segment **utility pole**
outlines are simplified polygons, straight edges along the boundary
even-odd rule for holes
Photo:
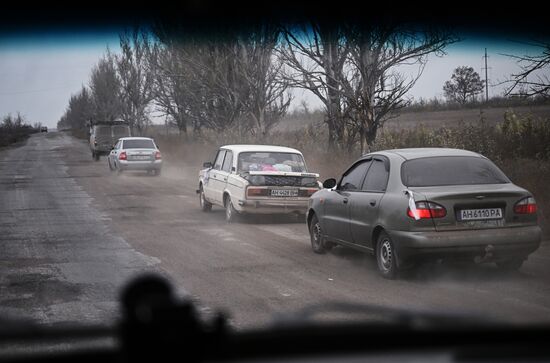
[[[486,104],[488,101],[488,75],[487,58],[487,48],[485,48],[485,56],[484,54],[485,62],[485,82],[486,100]]]

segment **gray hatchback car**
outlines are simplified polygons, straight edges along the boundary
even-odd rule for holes
[[[518,270],[527,256],[538,248],[541,242],[541,230],[537,222],[537,206],[532,194],[511,182],[502,171],[484,156],[467,150],[436,148],[418,148],[381,151],[365,155],[350,166],[338,182],[334,179],[325,180],[323,189],[310,197],[307,220],[313,250],[317,253],[324,253],[337,244],[375,254],[379,272],[386,278],[395,278],[399,270],[411,267],[422,261],[446,258],[474,260],[478,262],[495,262],[501,269]]]

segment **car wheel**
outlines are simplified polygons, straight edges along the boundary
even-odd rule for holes
[[[111,163],[110,158],[108,158],[108,162],[109,170],[112,172],[115,170]]]
[[[203,189],[201,184],[199,194],[199,200],[201,209],[203,212],[207,212],[211,211],[212,207],[212,204],[208,202],[205,198]]]
[[[161,174],[161,169],[155,169],[154,171],[154,175],[156,176],[160,176]]]
[[[390,279],[394,279],[397,275],[398,270],[397,267],[396,249],[391,239],[387,233],[381,232],[378,238],[376,246],[376,258],[378,269],[381,275],[385,278]]]
[[[225,218],[227,223],[232,223],[236,221],[238,216],[238,213],[234,208],[230,197],[229,196],[226,198],[225,207]]]
[[[327,243],[324,239],[321,225],[316,215],[315,214],[312,218],[310,225],[310,235],[311,245],[314,252],[319,254],[323,254],[332,248],[333,244],[331,243]]]
[[[497,267],[504,271],[516,271],[520,269],[523,264],[524,260],[523,258],[517,258],[513,259],[496,262]]]

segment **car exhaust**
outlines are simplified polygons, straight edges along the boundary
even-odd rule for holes
[[[494,250],[494,246],[491,244],[490,244],[485,247],[483,256],[476,256],[473,260],[477,263],[481,263],[486,262],[492,260],[494,256],[493,254]]]

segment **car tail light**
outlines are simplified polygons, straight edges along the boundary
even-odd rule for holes
[[[430,202],[425,202],[417,202],[415,203],[417,214],[420,219],[441,218],[446,216],[446,209],[442,206],[436,203]],[[407,215],[412,218],[416,218],[415,217],[412,210],[409,207],[407,210]]]
[[[247,187],[247,195],[248,197],[267,196],[268,194],[268,189],[264,188]]]
[[[120,153],[119,156],[119,160],[127,160],[127,156],[126,151],[125,153],[124,151]]]
[[[162,159],[162,156],[160,151],[156,151],[155,154],[155,159],[158,160]]]
[[[537,210],[537,205],[535,199],[532,197],[528,197],[521,200],[515,204],[514,208],[514,212],[517,214],[536,214]]]

